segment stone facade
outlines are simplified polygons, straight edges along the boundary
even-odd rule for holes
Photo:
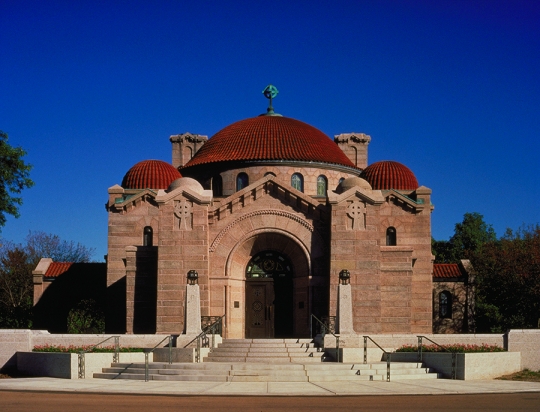
[[[354,331],[358,333],[430,333],[432,329],[432,309],[431,190],[423,186],[403,188],[389,186],[375,191],[368,182],[358,176],[367,165],[367,147],[372,138],[362,133],[339,134],[335,138],[335,143],[317,159],[302,158],[303,154],[262,159],[261,155],[239,159],[234,148],[219,148],[222,158],[204,163],[201,158],[215,159],[204,146],[231,138],[229,130],[207,140],[206,136],[189,134],[171,136],[173,165],[178,168],[183,177],[166,186],[156,188],[111,186],[107,206],[109,222],[107,267],[108,309],[107,330],[112,333],[182,333],[185,328],[186,273],[190,270],[197,270],[202,316],[225,316],[225,338],[286,336],[303,337],[310,334],[312,313],[320,317],[337,315],[338,274],[343,268],[350,271]],[[310,126],[289,119],[267,118],[251,130],[264,144],[251,142],[254,152],[273,143],[280,134],[263,128],[276,123],[289,140],[311,134],[320,139]],[[297,144],[306,153],[317,153],[318,145],[307,140]],[[283,272],[266,272],[282,266]],[[250,126],[260,121],[249,118]],[[262,271],[252,275],[251,268]]]
[[[469,260],[463,260],[458,264],[435,264],[433,278],[433,333],[443,334],[448,333],[475,333],[474,313],[475,291],[475,277],[473,268]]]

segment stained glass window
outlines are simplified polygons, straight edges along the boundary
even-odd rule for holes
[[[237,175],[236,188],[237,192],[238,191],[248,186],[249,184],[249,179],[247,174],[242,172]]]
[[[327,180],[325,176],[324,175],[320,175],[317,179],[317,196],[326,196],[327,186]]]
[[[302,175],[298,173],[294,173],[291,178],[291,186],[296,189],[302,192],[303,192],[303,179]]]

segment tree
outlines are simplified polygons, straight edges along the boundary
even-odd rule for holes
[[[3,246],[0,256],[0,327],[15,328],[28,328],[32,326],[31,315],[33,288],[31,273],[33,267],[26,252],[19,246],[10,245],[7,247]]]
[[[536,225],[519,229],[516,233],[510,230],[499,240],[486,243],[471,256],[471,261],[477,274],[477,311],[476,315],[477,331],[482,332],[503,332],[510,328],[537,328],[540,321],[540,226]]]
[[[0,227],[4,226],[6,222],[6,213],[19,218],[18,206],[22,205],[22,198],[17,196],[23,189],[32,187],[34,183],[29,177],[29,173],[33,166],[25,163],[22,159],[27,153],[20,147],[12,147],[8,142],[8,135],[4,132],[0,130]]]
[[[432,241],[432,248],[436,258],[435,263],[457,263],[461,259],[468,259],[486,243],[496,241],[496,235],[492,226],[485,223],[482,215],[476,212],[472,213],[465,213],[462,223],[456,223],[454,234],[449,241]]]
[[[54,261],[80,263],[90,261],[95,249],[85,247],[79,243],[61,240],[58,236],[41,232],[30,232],[26,239],[26,245],[19,245],[4,241],[0,248],[0,327],[15,328],[27,328],[32,326],[33,287],[32,272],[41,258],[51,257]]]
[[[26,250],[30,258],[36,265],[41,258],[50,258],[54,261],[59,262],[66,262],[81,263],[90,261],[96,249],[86,247],[79,243],[63,240],[57,235],[36,231],[38,232],[30,232],[26,238]]]

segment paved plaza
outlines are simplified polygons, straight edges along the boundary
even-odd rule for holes
[[[50,378],[17,378],[0,380],[0,391],[64,392],[78,393],[125,394],[152,395],[185,395],[196,396],[200,395],[231,396],[344,396],[387,395],[436,395],[540,392],[540,383],[534,382],[491,380],[477,380],[471,381],[440,379],[423,379],[387,382],[364,381],[314,382],[186,382],[145,381],[92,379],[75,380]]]

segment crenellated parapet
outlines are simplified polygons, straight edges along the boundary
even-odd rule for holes
[[[172,144],[172,165],[177,168],[185,165],[208,140],[208,136],[189,133],[183,133],[185,134],[171,135],[169,140]]]
[[[363,169],[367,166],[367,152],[368,146],[371,140],[370,136],[363,133],[342,133],[334,136],[334,141],[338,146],[356,167]]]

